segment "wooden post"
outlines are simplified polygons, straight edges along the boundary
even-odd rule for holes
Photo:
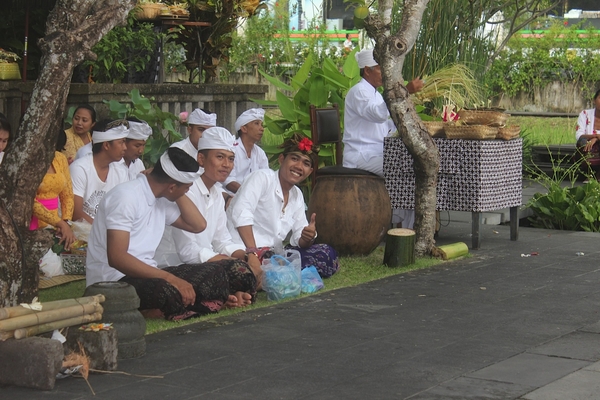
[[[414,260],[415,231],[409,229],[395,228],[387,231],[384,258],[383,263],[392,268],[413,264]]]

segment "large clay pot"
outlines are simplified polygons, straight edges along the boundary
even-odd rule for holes
[[[316,214],[317,242],[329,244],[337,250],[340,255],[366,255],[372,252],[382,241],[390,225],[391,219],[391,209],[390,198],[386,188],[384,179],[373,174],[347,175],[326,175],[317,176],[315,187],[311,194],[308,210],[308,215]]]
[[[112,323],[117,333],[118,343],[118,359],[124,359],[135,358],[143,356],[146,350],[145,336],[146,326],[146,321],[138,309],[140,305],[140,300],[134,288],[126,282],[98,282],[86,288],[84,296],[90,296],[98,294],[103,294],[106,300],[102,305],[104,309],[102,318],[102,322],[108,323]]]

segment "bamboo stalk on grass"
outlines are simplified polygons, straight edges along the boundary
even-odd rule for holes
[[[105,301],[104,295],[98,294],[99,295],[92,296],[69,299],[41,303],[42,307],[42,311],[47,311],[54,310],[71,306],[90,304],[98,304]],[[0,320],[4,320],[9,318],[13,318],[31,314],[38,313],[39,311],[32,310],[21,306],[0,308]]]
[[[29,337],[67,327],[77,325],[98,321],[102,319],[102,312],[95,312],[95,313],[83,315],[38,325],[25,328],[16,329],[14,332],[15,339],[20,339]]]
[[[102,313],[103,309],[101,305],[90,303],[92,304],[78,305],[54,310],[37,312],[34,314],[25,315],[0,321],[0,330],[5,332],[14,330],[52,322],[94,313]]]

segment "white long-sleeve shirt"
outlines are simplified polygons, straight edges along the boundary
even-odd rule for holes
[[[243,183],[245,179],[250,173],[260,169],[268,169],[269,165],[268,158],[266,154],[258,145],[254,145],[249,158],[241,139],[240,137],[234,142],[235,156],[234,168],[223,184],[224,189],[231,182]],[[229,190],[228,193],[232,194]]]
[[[290,241],[292,246],[297,246],[303,229],[308,225],[305,213],[305,205],[301,190],[297,186],[290,189],[287,207],[283,208],[284,201],[283,192],[279,179],[278,172],[268,169],[261,169],[250,174],[246,179],[234,197],[227,211],[227,225],[234,242],[244,244],[236,228],[251,225],[257,247],[272,247],[280,244],[292,230]]]
[[[200,233],[196,234],[172,227],[166,227],[162,240],[156,252],[155,259],[160,267],[184,264],[196,264],[205,262],[219,254],[230,256],[237,250],[245,250],[245,246],[234,243],[227,228],[227,217],[224,209],[225,205],[220,186],[215,185],[209,190],[201,179],[197,179],[186,194],[192,201],[206,220],[207,226],[205,230]]]
[[[600,135],[600,130],[594,130],[595,109],[587,109],[589,110],[584,110],[579,114],[576,131],[576,139],[579,139],[583,135]]]
[[[361,79],[357,84],[350,89],[345,99],[344,122],[344,133],[343,140],[344,146],[343,167],[356,168],[361,161],[366,162],[372,157],[383,156],[384,138],[396,129],[390,117],[385,101],[379,92],[369,83],[365,79]]]

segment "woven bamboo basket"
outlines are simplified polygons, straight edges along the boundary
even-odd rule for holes
[[[488,126],[480,125],[448,125],[444,128],[447,139],[460,139],[483,140],[488,140],[495,139],[498,132],[498,128]]]
[[[19,67],[19,63],[0,63],[0,80],[20,80],[21,76]]]
[[[135,19],[142,21],[147,21],[156,20],[161,15],[161,11],[166,5],[159,3],[144,3],[138,5],[138,10],[135,15]]]
[[[520,136],[520,130],[521,132],[520,126],[516,125],[509,125],[511,126],[502,127],[498,128],[498,132],[496,138],[497,139],[509,140],[517,138]]]
[[[441,121],[422,121],[431,137],[439,138],[444,137],[445,137],[444,128],[445,124]]]
[[[488,110],[468,110],[464,109],[457,112],[462,122],[468,125],[485,125],[495,127],[502,127],[506,125],[507,120],[510,115],[506,113],[500,111]]]

